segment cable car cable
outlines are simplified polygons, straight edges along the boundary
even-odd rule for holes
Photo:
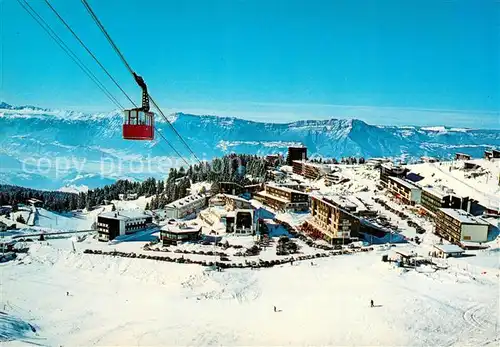
[[[37,12],[34,8],[29,5],[26,0],[16,0],[21,6],[46,32],[59,46],[80,68],[101,90],[118,108],[123,109],[123,107],[120,103],[98,79],[85,65],[76,55],[64,42],[54,31],[50,26]]]
[[[138,106],[135,103],[130,97],[118,83],[101,63],[93,53],[84,43],[80,38],[73,30],[70,26],[50,3],[48,0],[44,0],[48,6],[58,18],[66,27],[78,41],[82,46],[91,56],[107,75],[120,90],[133,105],[136,107]]]
[[[123,55],[109,35],[101,22],[86,0],[81,0],[87,11],[93,19],[96,24],[107,39],[108,41],[114,49],[130,73],[133,74],[134,72],[133,70],[128,63]]]
[[[19,3],[56,42],[73,60],[94,82],[98,81],[97,77],[92,73],[88,73],[89,69],[85,67],[87,71],[81,67],[85,65],[78,58],[75,53],[71,52],[67,45],[64,42],[50,27],[44,19],[28,4],[23,0],[26,4],[37,16],[36,17],[18,0]],[[92,52],[72,29],[69,25],[48,1],[44,0],[47,4],[60,20],[92,57],[127,98],[135,107],[136,105],[134,102],[123,89],[107,70]],[[116,106],[123,110],[124,108],[111,94],[107,89],[100,88]],[[189,164],[161,133],[157,131],[160,136],[170,147],[174,152],[177,155],[189,166]],[[42,25],[42,21],[50,30],[50,31]],[[73,54],[71,55],[67,52],[69,51]],[[99,87],[101,86],[96,83]],[[55,37],[57,37],[57,41]]]
[[[186,163],[188,169],[191,165],[170,143],[159,130],[155,128],[156,133],[166,142],[167,142],[177,155]]]
[[[90,6],[86,0],[81,0],[81,1],[89,14],[93,19],[96,24],[100,29],[103,34],[107,39],[110,44],[122,61],[129,72],[134,76],[134,71],[128,63],[123,55],[106,30],[104,26]],[[156,108],[159,113],[167,122],[170,127],[181,141],[186,147],[196,160],[201,164],[201,161],[179,133],[154,100],[148,92],[149,99],[155,108]]]

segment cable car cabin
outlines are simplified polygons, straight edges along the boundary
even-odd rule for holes
[[[154,140],[154,113],[150,112],[146,112],[139,108],[124,111],[123,138],[130,140]]]

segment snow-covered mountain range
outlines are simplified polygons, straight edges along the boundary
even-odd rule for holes
[[[118,178],[142,178],[151,176],[164,177],[170,166],[184,164],[167,144],[159,136],[154,142],[126,141],[121,138],[122,115],[116,112],[92,114],[70,111],[51,110],[30,106],[13,106],[0,102],[0,182],[49,189],[56,189],[62,186],[86,186],[93,187],[112,182]],[[178,113],[171,116],[172,123],[200,159],[209,159],[230,152],[261,154],[285,152],[288,146],[302,144],[308,147],[309,155],[328,157],[357,156],[372,157],[387,156],[411,159],[425,155],[443,157],[449,157],[458,151],[480,156],[487,147],[500,147],[500,130],[472,129],[462,129],[446,127],[386,126],[371,125],[357,119],[304,120],[291,123],[264,123],[226,117],[200,116]],[[158,118],[156,127],[188,161],[193,159],[188,150],[177,138],[168,124]]]

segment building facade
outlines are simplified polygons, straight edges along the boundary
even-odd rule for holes
[[[311,199],[311,218],[307,221],[310,224],[322,233],[326,242],[337,243],[347,243],[353,238],[359,236],[360,224],[359,218],[323,198],[313,196]]]
[[[239,235],[247,235],[254,234],[256,230],[256,224],[254,218],[255,213],[252,204],[248,201],[239,197],[231,195],[224,195],[220,194],[210,198],[210,207],[200,213],[199,218],[210,226],[215,227],[219,226],[219,229],[223,224],[226,233],[233,233]]]
[[[315,180],[323,176],[330,171],[328,166],[314,163],[311,163],[304,160],[294,160],[292,163],[292,171],[293,173],[304,177],[308,179]]]
[[[117,211],[113,212],[106,212],[97,216],[96,225],[98,233],[98,237],[99,241],[110,241],[121,235],[131,234],[144,229],[148,227],[152,221],[153,217],[151,215],[147,215],[141,212],[131,211]]]
[[[285,187],[269,184],[265,186],[265,190],[256,194],[256,199],[278,211],[307,211],[309,207],[309,195],[305,193]]]
[[[461,197],[454,195],[450,193],[444,189],[436,187],[423,187],[421,197],[421,206],[431,213],[431,215],[435,216],[439,208],[446,208],[461,209],[465,210],[468,208],[469,198],[467,197]]]
[[[386,188],[389,182],[389,177],[391,177],[404,178],[409,171],[407,168],[403,168],[402,166],[395,166],[384,164],[382,164],[379,169],[380,175],[380,183],[382,187]]]
[[[404,204],[411,205],[419,204],[421,201],[421,189],[410,182],[404,179],[390,176],[388,179],[387,189],[397,198],[401,200]]]
[[[193,225],[189,225],[185,223],[170,223],[164,226],[163,226],[160,232],[160,237],[162,242],[164,246],[175,245],[180,242],[193,242],[197,241],[201,239],[201,226]]]
[[[344,176],[339,173],[337,173],[329,172],[331,173],[327,173],[324,177],[326,187],[327,186],[341,184],[349,182],[350,179]]]
[[[485,150],[484,155],[485,159],[491,160],[492,159],[496,159],[500,158],[500,150],[494,149],[490,150]]]
[[[307,148],[305,147],[288,147],[287,165],[292,166],[293,161],[296,160],[306,160],[307,158]]]
[[[193,213],[197,213],[198,211],[206,206],[207,198],[204,194],[193,194],[180,199],[170,203],[165,206],[165,213],[167,218],[178,219],[183,218]]]
[[[237,183],[233,182],[219,182],[218,185],[219,189],[219,193],[227,194],[236,195],[242,194],[245,190],[245,188],[241,185]]]
[[[435,229],[435,233],[441,237],[451,242],[456,243],[462,241],[479,242],[483,242],[487,241],[489,226],[487,222],[479,218],[477,218],[462,210],[456,209],[441,208],[437,211],[435,220],[436,224]]]
[[[467,154],[463,153],[456,153],[455,156],[455,160],[471,160],[471,156]]]

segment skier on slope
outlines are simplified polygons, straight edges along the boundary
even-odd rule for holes
[[[372,300],[370,300],[371,307],[374,307],[374,301]]]

